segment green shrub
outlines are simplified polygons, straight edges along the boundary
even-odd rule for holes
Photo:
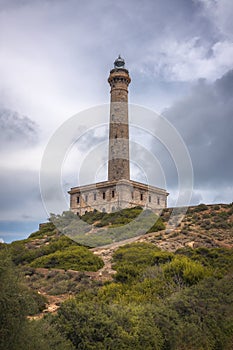
[[[153,321],[153,316],[149,310],[138,307],[134,305],[109,305],[102,302],[94,303],[89,301],[87,302],[79,303],[73,300],[64,303],[58,312],[56,319],[56,323],[59,329],[67,338],[71,340],[76,349],[109,349],[113,350],[126,349],[130,350],[133,349],[138,350],[142,349],[151,350],[161,350],[163,345],[163,338],[160,331]]]
[[[206,277],[209,276],[210,272],[203,265],[198,262],[193,261],[184,256],[176,256],[172,261],[168,263],[163,266],[163,270],[166,276],[171,277],[172,277],[175,283],[180,284],[184,284],[190,286],[197,283],[197,282]]]
[[[86,247],[77,246],[75,247],[71,247],[66,249],[62,251],[57,251],[54,253],[44,256],[38,258],[34,260],[31,264],[32,267],[55,268],[68,270],[69,269],[80,271],[96,271],[104,266],[103,262],[100,258],[96,256],[90,251]]]
[[[16,265],[21,264],[30,263],[34,260],[42,256],[48,255],[57,251],[61,251],[69,247],[78,246],[79,244],[67,237],[63,235],[58,236],[58,235],[48,241],[46,245],[43,242],[40,247],[35,247],[27,248],[27,240],[20,241],[16,241],[12,243],[8,246],[13,260]]]
[[[160,231],[161,230],[165,230],[165,228],[166,228],[164,223],[161,217],[159,217],[154,224],[147,232],[147,233]]]
[[[158,266],[172,260],[174,253],[160,251],[155,245],[148,243],[134,243],[118,248],[117,250],[113,255],[113,265],[117,272],[115,278],[117,281],[126,282],[132,281],[132,279],[138,278],[142,273],[148,266]]]
[[[48,222],[41,225],[39,230],[31,234],[28,239],[31,240],[29,239],[41,238],[45,236],[50,236],[55,234],[56,230],[56,228],[52,222]]]
[[[193,212],[199,212],[208,210],[208,206],[204,204],[199,204],[199,205],[193,208],[192,211]]]
[[[194,249],[188,248],[184,248],[177,250],[175,254],[182,255],[184,255],[195,261],[200,262],[202,265],[213,269],[219,273],[225,273],[229,271],[232,267],[233,265],[233,249],[219,248],[211,248],[202,247]]]

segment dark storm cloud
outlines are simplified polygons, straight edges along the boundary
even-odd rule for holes
[[[233,100],[232,96],[233,86],[233,70],[231,70],[213,83],[209,84],[204,80],[200,80],[190,94],[190,95],[182,99],[164,112],[165,117],[170,120],[180,133],[184,140],[190,153],[194,170],[195,187],[212,187],[213,189],[217,187],[228,186],[232,188],[233,172],[233,159],[232,155],[233,145]]]
[[[36,124],[32,120],[25,116],[21,116],[16,112],[8,109],[0,108],[0,147],[9,148],[13,146],[17,146],[17,148],[23,147],[34,144],[38,141],[38,135],[37,133],[38,129]]]

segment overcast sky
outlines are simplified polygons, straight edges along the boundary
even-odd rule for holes
[[[130,104],[138,104],[160,113],[172,124],[185,142],[192,161],[194,176],[192,204],[228,202],[233,202],[233,164],[232,160],[233,138],[233,0],[120,0],[116,1],[108,0],[0,0],[0,126],[1,132],[0,145],[1,151],[0,194],[1,198],[0,239],[7,241],[24,237],[37,228],[39,222],[45,221],[48,216],[43,206],[40,193],[39,176],[41,161],[45,148],[55,131],[73,115],[94,106],[109,103],[109,87],[107,80],[110,69],[119,53],[123,56],[132,79],[129,89]],[[107,139],[107,127],[101,127],[91,132],[84,134],[66,157],[63,174],[64,192],[76,184],[76,172],[73,161],[79,166],[90,148]],[[146,145],[159,161],[170,193],[169,205],[176,204],[177,183],[174,166],[170,155],[153,139]],[[132,177],[141,180],[140,171],[132,166]],[[131,134],[135,141],[140,140],[140,132],[132,129]],[[105,180],[104,167],[95,177]]]

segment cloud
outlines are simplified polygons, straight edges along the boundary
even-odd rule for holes
[[[193,81],[204,77],[210,80],[214,80],[232,67],[233,49],[233,43],[227,40],[219,41],[209,44],[203,44],[199,37],[193,37],[186,40],[176,40],[172,38],[165,39],[160,45],[157,45],[155,50],[151,52],[149,60],[143,63],[146,66],[151,67],[151,71],[155,76],[159,76],[168,81]]]
[[[174,0],[148,1],[142,6],[141,1],[97,1],[79,2],[73,1],[17,1],[3,2],[0,20],[2,54],[0,59],[1,87],[7,100],[15,109],[32,116],[44,128],[53,127],[81,109],[96,104],[108,101],[108,86],[104,78],[119,51],[126,59],[127,64],[134,76],[146,75],[148,80],[155,79],[170,81],[192,81],[201,77],[214,80],[229,69],[232,61],[232,42],[221,33],[218,33],[212,19],[212,12],[205,10],[200,1]],[[225,11],[222,16],[228,16]]]
[[[42,153],[42,148],[40,144],[40,131],[38,125],[28,117],[20,115],[18,112],[5,108],[0,108],[0,130],[1,136],[0,140],[1,156],[0,164],[1,168],[0,177],[0,204],[1,220],[0,225],[4,220],[15,221],[30,221],[45,216],[45,212],[42,206],[39,188],[39,178],[38,171],[40,164],[40,157]]]
[[[34,171],[12,170],[1,168],[0,180],[1,184],[0,190],[0,194],[1,202],[0,200],[1,221],[4,220],[14,221],[16,220],[21,221],[25,220],[28,221],[37,219],[45,216],[45,212],[42,205],[39,187],[39,180],[38,173]]]
[[[17,149],[26,147],[30,145],[35,145],[38,141],[38,127],[35,122],[28,118],[29,117],[19,115],[16,111],[8,110],[10,109],[0,108],[0,131],[1,135],[0,142],[0,147],[9,149],[7,148],[17,147]]]
[[[165,117],[177,128],[184,140],[189,150],[193,164],[195,180],[195,187],[205,189],[214,193],[217,188],[220,194],[226,187],[230,192],[232,197],[233,191],[232,183],[233,173],[232,151],[233,147],[233,120],[232,116],[233,106],[232,92],[233,88],[233,70],[230,70],[219,79],[212,83],[208,83],[204,80],[200,80],[189,95],[177,102],[164,112]],[[217,197],[215,192],[215,198],[224,198],[221,195]]]
[[[232,167],[230,151],[232,147],[232,76],[233,48],[232,39],[233,29],[232,25],[233,7],[231,0],[169,0],[157,1],[149,0],[143,3],[138,0],[119,1],[91,0],[84,2],[72,0],[62,1],[34,0],[0,0],[0,28],[1,46],[0,69],[0,92],[1,108],[0,113],[1,133],[0,146],[2,150],[1,164],[2,166],[1,177],[2,210],[5,218],[17,217],[20,221],[28,217],[41,217],[42,211],[39,195],[38,174],[42,155],[47,141],[56,128],[74,114],[91,106],[109,102],[109,86],[107,82],[108,74],[115,58],[119,53],[125,58],[132,80],[130,87],[130,102],[161,110],[168,106],[165,115],[176,127],[183,137],[191,153],[195,175],[195,190],[193,201],[220,201],[219,195],[228,200],[231,189]],[[104,133],[98,134],[94,133],[85,134],[79,143],[78,150],[73,147],[73,155],[67,156],[63,171],[64,175],[62,181],[76,186],[78,167],[84,167],[86,157],[105,137]],[[177,186],[177,171],[173,161],[162,145],[154,140],[150,147],[164,170],[168,186],[174,193]],[[156,179],[156,171],[148,166],[148,173]],[[132,174],[140,179],[140,172],[134,167]],[[87,170],[84,174],[85,179],[89,180],[89,174]],[[132,136],[136,139],[138,135],[132,131]],[[51,188],[51,197],[55,196]],[[106,170],[103,166],[101,174]]]
[[[219,31],[224,35],[230,38],[231,40],[233,37],[233,24],[232,20],[233,12],[233,4],[231,0],[196,0],[203,5],[202,9],[203,13],[203,16],[208,16],[209,20],[213,23],[213,26],[217,27],[218,31]]]

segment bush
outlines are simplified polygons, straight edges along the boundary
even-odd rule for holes
[[[41,224],[40,229],[37,231],[31,234],[28,239],[35,239],[41,238],[45,236],[50,236],[55,234],[56,230],[56,228],[52,222],[48,222],[48,223]]]
[[[160,231],[161,230],[165,230],[165,228],[166,228],[164,223],[162,219],[161,218],[160,216],[156,221],[154,225],[147,231],[147,233]]]
[[[158,266],[172,260],[174,253],[160,251],[155,245],[148,243],[134,243],[118,248],[117,250],[113,255],[113,266],[117,273],[115,276],[115,280],[123,282],[128,282],[134,279],[139,277],[145,269],[149,266]]]
[[[78,246],[76,247],[71,247],[62,251],[58,251],[54,253],[43,256],[36,259],[31,263],[31,266],[34,267],[55,268],[68,270],[69,269],[80,271],[96,271],[103,267],[104,263],[100,258],[96,256],[90,251],[84,247]]]
[[[221,273],[221,274],[226,273],[232,268],[233,264],[233,249],[217,248],[209,248],[201,247],[199,248],[194,249],[188,248],[183,248],[176,251],[176,254],[181,255],[179,254],[184,255],[195,261],[199,262],[200,263],[204,266],[214,269],[218,274]]]
[[[60,235],[53,238],[48,242],[50,244],[42,244],[40,247],[36,248],[35,247],[27,248],[28,240],[18,241],[14,242],[9,245],[9,250],[11,254],[13,260],[16,265],[21,264],[30,263],[34,260],[42,256],[48,255],[57,251],[61,251],[69,247],[78,246],[80,245],[64,235]]]
[[[193,212],[199,212],[208,210],[208,206],[204,204],[199,204],[199,205],[193,208],[192,211]]]
[[[154,323],[152,314],[149,310],[138,307],[134,305],[121,305],[121,308],[117,305],[110,305],[100,302],[96,303],[90,302],[79,303],[72,300],[63,304],[56,318],[56,323],[59,329],[67,338],[71,340],[76,349],[109,349],[113,350],[126,349],[132,349],[161,350],[163,345],[163,338],[161,332]]]
[[[168,263],[163,266],[163,270],[165,274],[165,276],[172,277],[175,283],[179,285],[185,285],[190,286],[197,283],[197,282],[206,277],[209,276],[210,272],[204,266],[197,262],[195,262],[188,258],[184,256],[176,256],[172,261]]]

